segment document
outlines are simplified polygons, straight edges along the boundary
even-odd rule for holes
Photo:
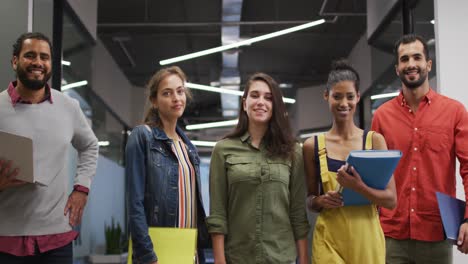
[[[0,131],[0,159],[5,160],[12,160],[12,168],[19,168],[19,173],[16,178],[23,181],[33,183],[35,182],[34,173],[33,148],[32,140],[33,139],[2,131]]]
[[[397,166],[402,154],[400,150],[357,150],[355,151],[351,151],[347,159],[347,164],[354,167],[354,168],[359,174],[366,185],[372,188],[383,190],[385,189],[393,173]],[[366,205],[371,203],[369,200],[360,194],[350,189],[345,188],[341,188],[341,186],[337,186],[337,191],[341,191],[345,206],[352,205]]]
[[[458,237],[459,230],[461,223],[464,219],[465,209],[466,203],[459,199],[455,198],[443,193],[436,192],[437,202],[438,202],[439,210],[441,216],[445,234],[447,239],[451,241],[456,244]]]
[[[149,232],[159,263],[194,264],[197,246],[197,229],[191,228],[179,228],[157,227],[150,227]],[[130,239],[127,263],[132,264],[132,242]]]

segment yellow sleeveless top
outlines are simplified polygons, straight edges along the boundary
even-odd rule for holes
[[[313,264],[374,264],[385,263],[385,241],[376,206],[372,205],[354,206],[348,206],[330,209],[323,209],[318,216],[315,227],[313,237],[312,252]],[[336,171],[329,171],[325,143],[325,134],[318,135],[318,152],[320,168],[320,175],[324,193],[335,190],[337,184],[336,175]],[[373,131],[369,131],[365,137],[365,149],[372,149],[372,139]]]

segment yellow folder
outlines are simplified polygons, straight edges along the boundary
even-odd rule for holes
[[[158,262],[162,264],[193,264],[196,256],[197,240],[197,229],[187,228],[179,228],[157,227],[149,227],[149,234],[151,238],[155,252],[158,257]],[[132,264],[132,242],[130,239],[127,263]]]

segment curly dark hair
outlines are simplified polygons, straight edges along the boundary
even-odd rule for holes
[[[354,87],[355,85],[356,92],[359,92],[360,78],[358,72],[344,59],[340,59],[333,62],[332,63],[331,71],[329,72],[326,88],[329,92],[331,88],[339,82],[344,81],[350,81],[354,82]]]
[[[53,55],[52,52],[53,51],[51,42],[49,38],[45,35],[43,33],[37,32],[27,32],[29,33],[24,33],[18,37],[16,41],[13,45],[13,54],[11,55],[18,57],[23,47],[23,44],[26,39],[33,39],[42,40],[47,42],[50,48],[51,56]]]

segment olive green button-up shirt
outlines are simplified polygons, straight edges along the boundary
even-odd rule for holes
[[[251,145],[250,137],[247,132],[242,138],[225,139],[217,143],[213,151],[210,168],[210,215],[207,219],[209,233],[220,233],[225,235],[225,254],[227,263],[257,264],[262,263],[292,263],[296,258],[296,240],[305,239],[309,230],[305,205],[306,190],[301,146],[296,145],[294,162],[288,160],[269,158],[262,143],[258,149]]]

